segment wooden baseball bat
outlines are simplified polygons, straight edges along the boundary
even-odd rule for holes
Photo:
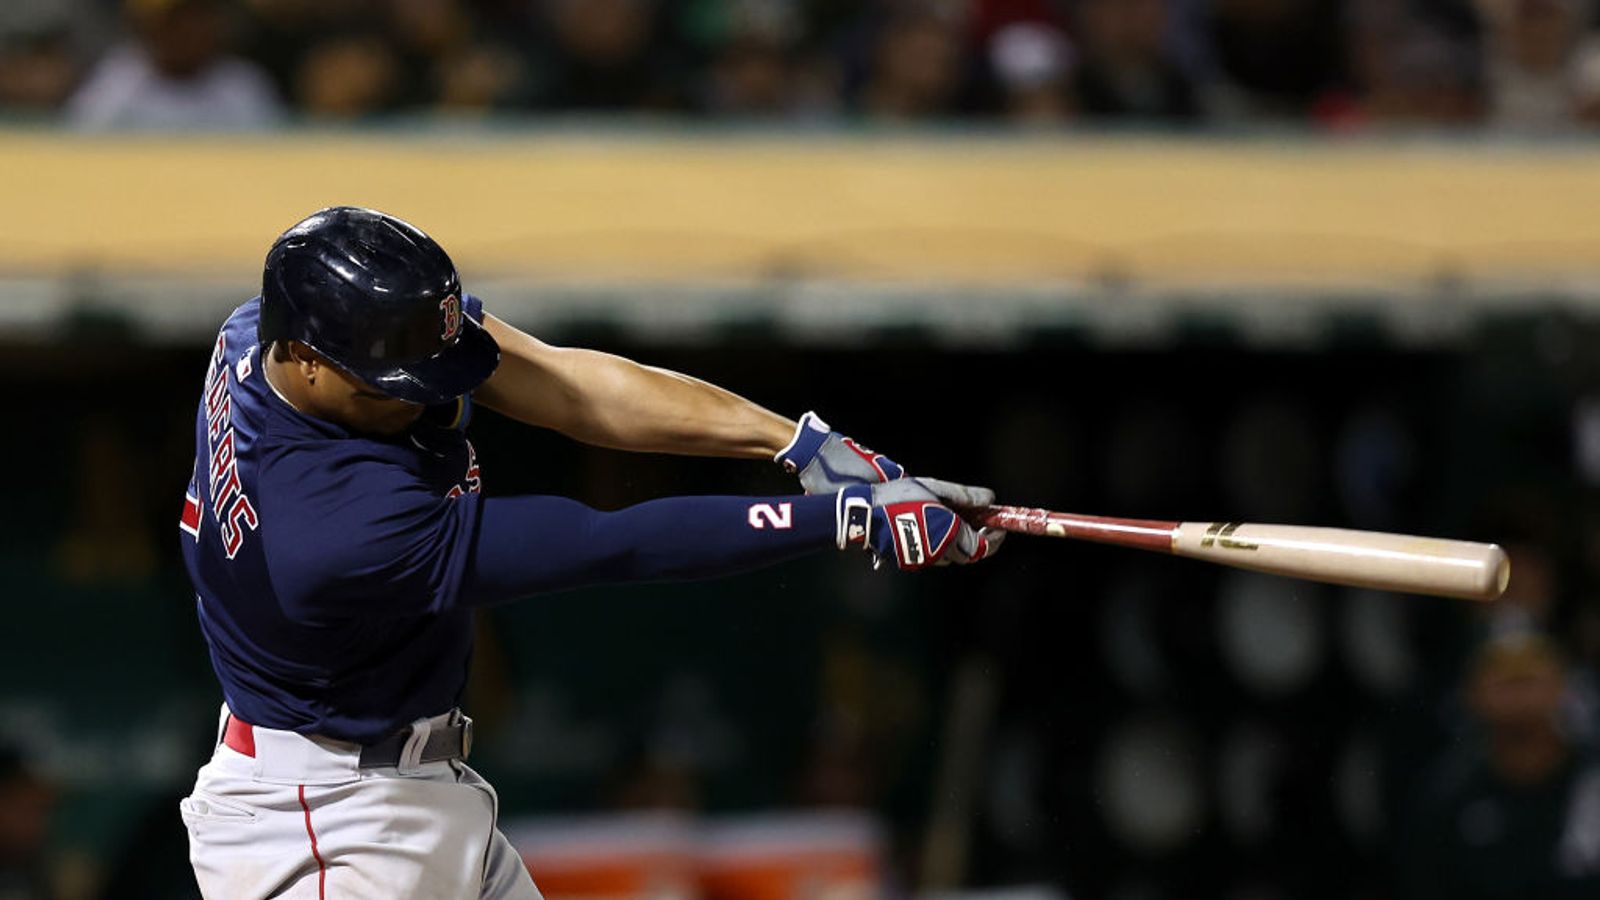
[[[1069,514],[1049,510],[997,505],[963,511],[971,521],[1012,532],[1087,540],[1173,554],[1251,570],[1358,587],[1486,601],[1497,599],[1509,585],[1510,565],[1505,552],[1498,545],[1379,532],[1286,525],[1161,521]]]

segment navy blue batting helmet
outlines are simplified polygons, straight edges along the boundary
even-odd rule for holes
[[[495,370],[500,348],[480,324],[463,313],[459,274],[446,252],[422,231],[399,219],[364,207],[332,207],[313,214],[282,234],[273,244],[266,259],[258,337],[264,347],[271,341],[292,340],[305,344],[351,375],[392,397],[422,404],[442,403],[474,389]]]

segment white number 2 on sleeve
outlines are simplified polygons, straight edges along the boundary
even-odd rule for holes
[[[775,505],[764,503],[752,505],[748,512],[748,522],[751,528],[760,530],[770,527],[776,530],[783,530],[792,528],[792,504],[786,502]]]

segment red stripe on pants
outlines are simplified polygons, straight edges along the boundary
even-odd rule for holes
[[[306,829],[310,842],[312,854],[317,863],[319,871],[319,900],[325,900],[325,882],[326,872],[324,862],[319,853],[316,837],[312,828],[310,810],[305,797],[305,787],[302,783],[298,789],[299,801],[304,812]]]

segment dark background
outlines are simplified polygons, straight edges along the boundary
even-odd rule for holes
[[[1116,515],[1315,523],[1499,540],[1511,549],[1520,592],[1497,613],[1459,601],[1367,594],[1091,545],[1018,536],[992,564],[917,575],[871,570],[866,558],[824,556],[710,584],[602,589],[539,597],[485,613],[469,702],[481,724],[476,764],[500,789],[504,815],[674,806],[718,812],[842,805],[878,810],[889,825],[892,869],[912,881],[931,812],[955,681],[964,670],[995,691],[971,813],[969,883],[1050,882],[1087,896],[1227,896],[1251,886],[1285,897],[1393,897],[1405,811],[1435,758],[1475,737],[1456,690],[1465,659],[1494,616],[1530,615],[1559,638],[1585,673],[1595,664],[1590,538],[1593,514],[1576,436],[1582,404],[1600,385],[1582,352],[1588,327],[1553,312],[1487,322],[1456,346],[1404,350],[1367,331],[1298,352],[1254,348],[1217,327],[1196,327],[1160,349],[1112,349],[1070,332],[1042,335],[1005,353],[934,349],[922,334],[882,333],[861,350],[803,346],[739,328],[690,346],[629,343],[599,327],[545,335],[696,374],[792,415],[814,407],[835,426],[924,473],[996,486],[1005,501]],[[0,731],[59,792],[52,847],[110,876],[184,884],[188,876],[174,804],[209,751],[218,699],[177,552],[175,518],[192,455],[188,443],[206,347],[153,345],[111,327],[70,351],[47,344],[6,346],[0,376],[17,429],[1,451],[11,484],[2,562],[11,639],[0,667]],[[482,411],[471,429],[489,493],[560,492],[606,508],[672,493],[773,493],[793,485],[771,464],[642,456],[587,448]],[[1132,784],[1111,774],[1117,760],[1157,764]],[[154,888],[115,887],[108,896],[158,896]],[[1247,648],[1291,648],[1253,665]]]

